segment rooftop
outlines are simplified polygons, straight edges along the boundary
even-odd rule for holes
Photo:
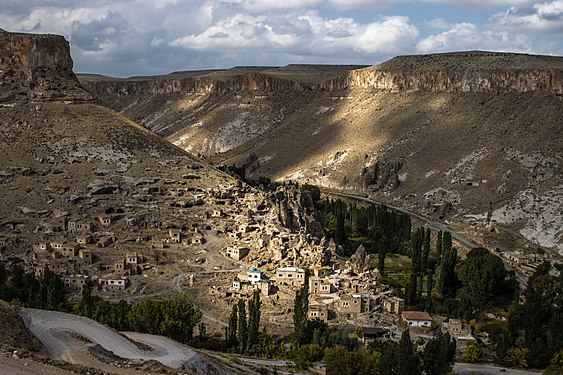
[[[403,311],[402,314],[402,318],[405,320],[409,320],[428,321],[432,321],[432,319],[430,315],[426,312],[416,311]]]

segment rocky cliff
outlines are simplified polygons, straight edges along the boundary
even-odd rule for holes
[[[91,95],[81,88],[79,83],[72,70],[73,66],[68,42],[61,36],[12,33],[0,29],[0,102],[12,102],[23,97],[33,100],[48,100],[57,98],[78,99],[84,100],[91,99]]]
[[[192,93],[221,95],[246,91],[272,92],[287,91],[340,91],[355,88],[363,88],[396,92],[428,91],[436,92],[517,92],[540,91],[563,95],[563,58],[557,57],[475,51],[445,54],[438,54],[415,56],[400,56],[381,64],[370,67],[357,69],[353,66],[318,66],[318,69],[332,69],[332,76],[320,75],[314,80],[303,80],[302,75],[286,74],[296,67],[291,65],[283,68],[236,68],[224,71],[206,72],[190,72],[154,77],[138,77],[130,79],[92,78],[85,75],[81,79],[85,86],[97,97],[104,98],[115,96],[140,95],[184,94]],[[313,70],[310,75],[317,73]]]
[[[354,87],[366,88],[396,92],[406,91],[459,92],[491,92],[495,93],[540,91],[559,95],[563,95],[563,58],[558,57],[540,56],[505,53],[477,52],[456,53],[398,57],[379,65],[349,72],[347,85]]]

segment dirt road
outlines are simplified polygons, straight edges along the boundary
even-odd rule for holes
[[[32,309],[22,309],[21,314],[26,325],[43,344],[48,355],[53,358],[74,363],[82,363],[82,351],[76,347],[76,340],[69,336],[69,334],[79,335],[91,342],[99,345],[119,357],[141,362],[152,359],[172,368],[182,368],[204,370],[210,365],[195,351],[177,342],[163,337],[136,333],[125,333],[126,336],[134,340],[150,346],[153,350],[142,350],[130,340],[116,332],[90,319],[69,314],[51,311]]]

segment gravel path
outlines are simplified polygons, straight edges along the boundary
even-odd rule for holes
[[[119,357],[138,361],[155,360],[167,366],[175,368],[181,368],[185,365],[189,368],[206,368],[207,364],[195,351],[179,343],[164,337],[135,333],[125,333],[129,338],[150,346],[153,350],[141,350],[134,343],[118,333],[90,319],[60,312],[32,309],[21,309],[21,314],[26,325],[43,344],[47,354],[53,358],[79,364],[79,350],[75,346],[75,342],[66,333],[77,334],[113,353]]]

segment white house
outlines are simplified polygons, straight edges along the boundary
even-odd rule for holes
[[[432,318],[428,313],[419,311],[402,311],[402,318],[409,326],[416,327],[430,327],[432,322]]]

